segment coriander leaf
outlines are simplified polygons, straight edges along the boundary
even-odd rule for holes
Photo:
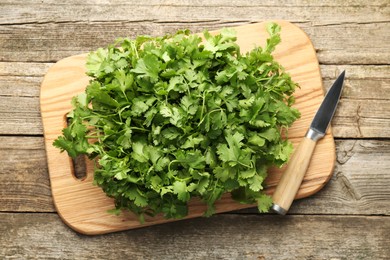
[[[220,159],[224,162],[238,162],[241,152],[240,147],[244,144],[241,142],[244,138],[245,137],[243,135],[237,132],[236,133],[232,135],[231,133],[227,132],[226,133],[225,137],[229,147],[225,144],[219,145],[217,148],[217,152],[219,156]],[[231,165],[234,166],[234,164]]]
[[[259,212],[268,212],[270,207],[272,206],[273,202],[272,198],[270,196],[263,194],[261,194],[257,200],[257,204]]]
[[[134,100],[134,102],[131,108],[133,117],[134,116],[139,116],[141,115],[148,110],[149,106],[142,101],[140,100]]]
[[[252,144],[256,145],[260,147],[264,146],[265,144],[265,139],[261,137],[260,136],[255,134],[256,135],[252,135],[248,140],[249,143]]]
[[[114,99],[106,92],[102,89],[101,90],[101,85],[99,82],[95,81],[93,82],[87,86],[86,91],[87,95],[94,100],[95,100],[100,103],[101,103],[110,107],[116,107],[119,105],[117,101]]]
[[[178,199],[184,202],[188,201],[190,199],[190,195],[188,191],[187,192],[187,187],[185,182],[181,181],[175,181],[173,184],[173,192],[178,195]]]
[[[131,87],[134,81],[133,75],[131,74],[127,74],[125,70],[123,69],[118,69],[115,73],[115,77],[118,81],[119,83],[120,89],[124,94],[125,92],[125,91]]]
[[[281,29],[280,26],[274,23],[270,23],[267,27],[267,30],[270,35],[270,37],[271,38],[267,39],[266,52],[270,53],[270,52],[274,51],[275,48],[277,44],[279,44],[281,40],[280,35],[279,33]]]
[[[161,63],[155,55],[151,54],[146,54],[144,57],[139,59],[134,69],[130,70],[133,72],[137,74],[141,77],[145,77],[145,76],[150,78],[152,82],[157,82],[159,78],[158,74],[160,70]]]
[[[148,161],[148,159],[145,154],[144,151],[145,146],[143,143],[139,142],[134,142],[132,145],[132,151],[131,155],[133,159],[139,162],[144,163]]]
[[[74,158],[77,156],[77,152],[75,150],[73,146],[73,142],[64,138],[65,137],[59,136],[53,143],[53,145],[58,148],[62,150],[60,151],[67,151],[70,157]]]
[[[195,148],[199,143],[200,145],[200,142],[204,141],[204,137],[203,136],[195,137],[189,136],[187,140],[186,139],[185,143],[180,147],[184,149],[191,148]]]
[[[280,138],[280,131],[275,128],[269,128],[264,131],[257,133],[257,135],[269,141],[273,141],[281,139]]]
[[[169,139],[169,140],[173,140],[180,136],[181,136],[181,134],[179,130],[177,128],[173,127],[169,127],[165,129],[161,132],[161,133],[163,137]]]
[[[263,177],[256,174],[254,176],[248,179],[249,187],[252,190],[257,192],[263,189],[262,184],[264,179],[263,178]]]
[[[88,70],[88,75],[98,77],[98,78],[102,76],[103,75],[105,75],[101,72],[104,71],[104,67],[108,54],[108,50],[106,49],[100,48],[96,51],[90,53],[87,58],[86,66]]]
[[[138,207],[143,207],[148,205],[148,199],[142,194],[141,193],[137,188],[133,187],[132,187],[125,193],[128,198],[134,201],[135,205],[140,206]]]

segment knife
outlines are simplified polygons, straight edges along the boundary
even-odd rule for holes
[[[291,158],[279,182],[273,195],[273,201],[272,210],[278,214],[285,215],[289,209],[298,190],[301,184],[308,167],[310,163],[311,157],[314,151],[317,141],[324,137],[331,120],[334,114],[340,98],[343,86],[345,75],[345,71],[343,71],[336,80],[326,95],[315,116],[305,136],[298,146]]]

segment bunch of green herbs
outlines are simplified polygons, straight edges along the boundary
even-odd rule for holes
[[[292,106],[294,102],[293,93],[297,85],[272,56],[272,52],[280,41],[280,27],[272,22],[267,27],[269,35],[264,48],[258,47],[243,55],[236,41],[235,31],[228,29],[221,30],[220,34],[212,35],[205,30],[202,38],[187,31],[180,31],[175,34],[162,37],[141,36],[134,39],[118,39],[115,44],[90,53],[87,59],[87,74],[92,78],[84,93],[75,96],[72,100],[73,109],[68,115],[70,124],[63,130],[63,134],[53,144],[73,157],[83,154],[96,161],[94,183],[102,188],[107,195],[115,199],[115,212],[125,209],[136,213],[142,222],[145,214],[153,216],[161,213],[167,218],[182,218],[188,214],[188,203],[191,198],[198,197],[207,205],[206,217],[215,212],[215,203],[225,192],[231,192],[232,198],[242,203],[256,203],[260,212],[266,212],[272,203],[271,198],[262,192],[268,168],[272,166],[282,166],[288,159],[292,151],[292,144],[283,136],[285,131],[299,116],[299,112]]]

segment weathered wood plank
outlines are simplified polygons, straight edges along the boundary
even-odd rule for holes
[[[50,183],[47,171],[47,164],[43,138],[29,137],[0,137],[0,211],[41,212],[53,212],[54,208],[50,188]]]
[[[390,191],[389,187],[390,161],[390,141],[358,140],[337,140],[336,145],[337,163],[331,180],[321,191],[313,196],[306,199],[296,201],[294,205],[294,213],[310,213],[314,208],[321,209],[321,214],[381,214],[390,215]]]
[[[337,162],[333,177],[327,185],[318,193],[311,197],[297,201],[292,206],[289,213],[310,214],[341,214],[390,215],[390,164],[390,141],[358,140],[338,140],[336,144],[337,150]],[[3,137],[0,140],[0,196],[0,211],[7,211],[50,212],[54,211],[51,193],[43,140],[41,137]]]
[[[55,61],[70,56],[90,51],[109,44],[119,37],[134,37],[138,35],[163,35],[167,33],[173,33],[177,30],[187,28],[195,32],[200,32],[206,29],[213,30],[221,28],[245,24],[251,22],[272,19],[280,19],[284,17],[261,17],[262,11],[258,11],[256,20],[247,20],[245,13],[228,16],[230,20],[221,20],[214,18],[202,18],[203,11],[198,14],[199,20],[191,20],[190,16],[182,20],[178,18],[165,21],[155,21],[144,13],[141,21],[134,20],[113,21],[95,22],[74,21],[54,22],[45,23],[40,20],[31,24],[4,25],[0,27],[0,61],[26,61],[30,62],[37,61],[42,62]],[[329,25],[316,25],[317,19],[310,16],[307,21],[296,22],[310,37],[317,51],[320,63],[327,64],[389,64],[390,56],[388,50],[390,46],[389,32],[390,22],[388,21],[373,23],[368,22],[363,24],[351,21],[347,23],[340,23],[336,22]],[[163,8],[155,11],[163,18],[172,11]],[[365,16],[370,17],[374,15],[369,13]],[[286,19],[295,22],[291,17]],[[213,13],[218,12],[214,9]],[[389,21],[390,13],[387,18]]]
[[[343,69],[346,71],[346,80],[340,103],[332,123],[334,137],[351,138],[355,138],[386,137],[390,136],[390,113],[388,108],[388,104],[390,100],[390,66],[386,65],[380,66],[359,66],[343,65],[339,66],[329,65],[322,65],[321,70],[323,78],[323,85],[326,92]]]
[[[0,76],[0,83],[1,81],[0,92],[2,97],[9,96],[9,97],[14,96],[35,97],[39,96],[40,89],[39,87],[41,83],[42,79],[41,77],[19,76]]]
[[[41,77],[45,75],[47,71],[53,64],[51,63],[38,63],[40,62],[29,63],[17,61],[18,62],[0,62],[0,77],[2,76],[29,77]]]
[[[390,134],[390,120],[389,99],[384,100],[360,99],[355,100],[353,99],[341,99],[339,105],[339,106],[332,121],[333,131],[334,135],[339,137],[365,138],[370,137],[388,137]]]
[[[0,62],[0,134],[15,135],[42,135],[43,131],[39,107],[39,102],[40,86],[44,75],[52,64],[50,63],[33,63],[11,62]]]
[[[350,6],[352,5],[349,1],[336,1],[332,0],[314,1],[290,0],[281,0],[276,4],[271,0],[263,0],[260,5],[257,1],[253,1],[232,0],[228,1],[224,0],[215,0],[211,2],[207,0],[199,0],[195,1],[187,0],[167,0],[163,1],[159,0],[153,0],[142,2],[135,0],[117,0],[109,2],[116,5],[121,5],[125,4],[143,6],[157,6],[155,5],[164,6],[215,6],[213,7],[224,6],[237,7],[244,6],[249,7],[253,6],[276,7],[276,6],[283,7],[288,7],[292,6],[299,7],[305,6],[316,7],[329,6],[333,7]],[[81,2],[77,0],[70,0],[60,4],[66,5],[106,5],[108,4],[106,0],[85,0]],[[372,0],[368,4],[366,0],[353,0],[353,6],[385,6],[389,2],[386,0]],[[37,2],[34,0],[2,0],[2,4],[31,4]],[[45,4],[59,4],[57,0],[46,0]]]
[[[185,28],[198,32],[206,28],[210,29],[272,19],[285,19],[300,24],[313,40],[314,45],[318,50],[320,61],[324,63],[357,63],[388,64],[389,28],[390,7],[387,0],[368,2],[363,1],[351,3],[339,1],[283,1],[275,5],[274,1],[212,1],[150,1],[143,3],[136,1],[118,1],[109,4],[105,1],[80,1],[41,3],[30,1],[4,1],[0,8],[0,21],[2,33],[0,37],[2,60],[55,61],[68,56],[88,51],[107,44],[120,36],[135,36],[141,34],[159,35]],[[22,58],[15,50],[19,50],[24,54]]]
[[[5,134],[18,135],[22,134],[31,135],[35,135],[42,134],[43,130],[39,108],[39,98],[35,96],[36,97],[24,96],[2,96],[0,93],[0,134]]]
[[[262,17],[303,21],[314,20],[318,23],[322,23],[331,21],[342,22],[360,21],[375,22],[388,20],[389,6],[385,0],[372,2],[359,1],[353,4],[339,1],[325,1],[321,3],[317,1],[284,1],[276,3],[270,0],[266,1],[211,1],[150,1],[144,3],[134,0],[132,1],[117,1],[111,4],[104,1],[71,1],[67,2],[49,1],[51,3],[38,3],[34,1],[7,1],[2,4],[0,24],[45,22],[82,21],[143,20],[152,20],[163,21],[167,19],[171,21],[191,20],[218,20],[223,19],[234,20],[237,16],[249,20],[256,20]]]
[[[346,77],[343,92],[343,98],[354,99],[369,99],[386,100],[390,99],[390,65],[367,65],[363,66],[359,65],[320,65],[323,81],[323,85],[326,90],[327,91],[340,73],[344,70],[346,71]]]
[[[236,215],[226,214],[213,217],[189,220],[111,234],[89,237],[75,233],[64,225],[56,214],[18,214],[0,213],[0,255],[8,259],[152,259],[309,259],[388,259],[390,255],[390,235],[390,224],[389,217],[341,216],[280,216]]]

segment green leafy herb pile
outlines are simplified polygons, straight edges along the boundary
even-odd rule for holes
[[[231,192],[233,199],[243,203],[257,203],[260,212],[267,211],[271,204],[271,198],[261,192],[269,166],[280,166],[288,160],[293,146],[281,135],[299,116],[299,112],[291,107],[294,102],[293,93],[297,85],[274,59],[271,53],[280,41],[280,27],[273,23],[266,26],[270,36],[264,48],[257,47],[245,55],[241,54],[234,31],[230,29],[224,29],[216,36],[204,31],[204,42],[198,35],[190,35],[189,31],[180,31],[176,34],[157,38],[142,36],[133,40],[125,38],[106,48],[90,53],[87,59],[87,74],[92,78],[85,92],[72,99],[73,109],[68,115],[70,122],[53,144],[62,150],[66,150],[72,158],[82,153],[97,161],[93,180],[109,196],[115,199],[115,212],[125,209],[134,212],[143,220],[145,214],[153,216],[161,213],[167,218],[181,218],[188,214],[188,201],[195,196],[207,204],[206,217],[215,212],[214,204],[225,192]]]

